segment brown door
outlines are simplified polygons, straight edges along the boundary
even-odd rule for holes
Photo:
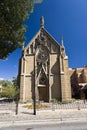
[[[46,87],[39,87],[39,100],[42,101],[46,102],[49,101],[48,98],[48,88]]]

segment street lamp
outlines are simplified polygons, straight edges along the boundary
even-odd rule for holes
[[[35,54],[34,56],[34,92],[33,103],[33,107],[34,113],[32,114],[36,115],[36,90],[35,92],[36,87],[35,74]]]

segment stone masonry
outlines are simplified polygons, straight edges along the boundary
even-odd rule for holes
[[[34,99],[34,96],[36,96],[36,100],[39,101],[49,102],[53,99],[56,99],[60,101],[69,100],[71,99],[71,90],[70,77],[68,65],[68,57],[66,54],[63,39],[62,40],[62,45],[59,44],[47,31],[44,27],[44,19],[42,16],[41,21],[41,26],[38,32],[37,33],[25,48],[23,47],[22,51],[22,55],[20,59],[19,66],[19,73],[18,78],[19,76],[20,94],[20,101],[22,101],[22,102]]]

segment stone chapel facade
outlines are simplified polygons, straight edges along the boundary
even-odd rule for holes
[[[34,98],[34,94],[36,96],[36,100],[40,101],[49,102],[53,99],[57,99],[61,101],[66,100],[70,100],[71,98],[71,90],[70,77],[68,65],[68,58],[66,54],[64,45],[62,39],[62,45],[59,44],[47,31],[44,27],[44,19],[42,16],[41,21],[41,26],[38,32],[37,33],[27,46],[22,50],[22,54],[19,65],[19,74],[20,92],[20,101],[24,101],[31,100]]]

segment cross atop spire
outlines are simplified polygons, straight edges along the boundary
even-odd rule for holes
[[[40,19],[40,24],[41,28],[44,28],[44,19],[43,15]]]

